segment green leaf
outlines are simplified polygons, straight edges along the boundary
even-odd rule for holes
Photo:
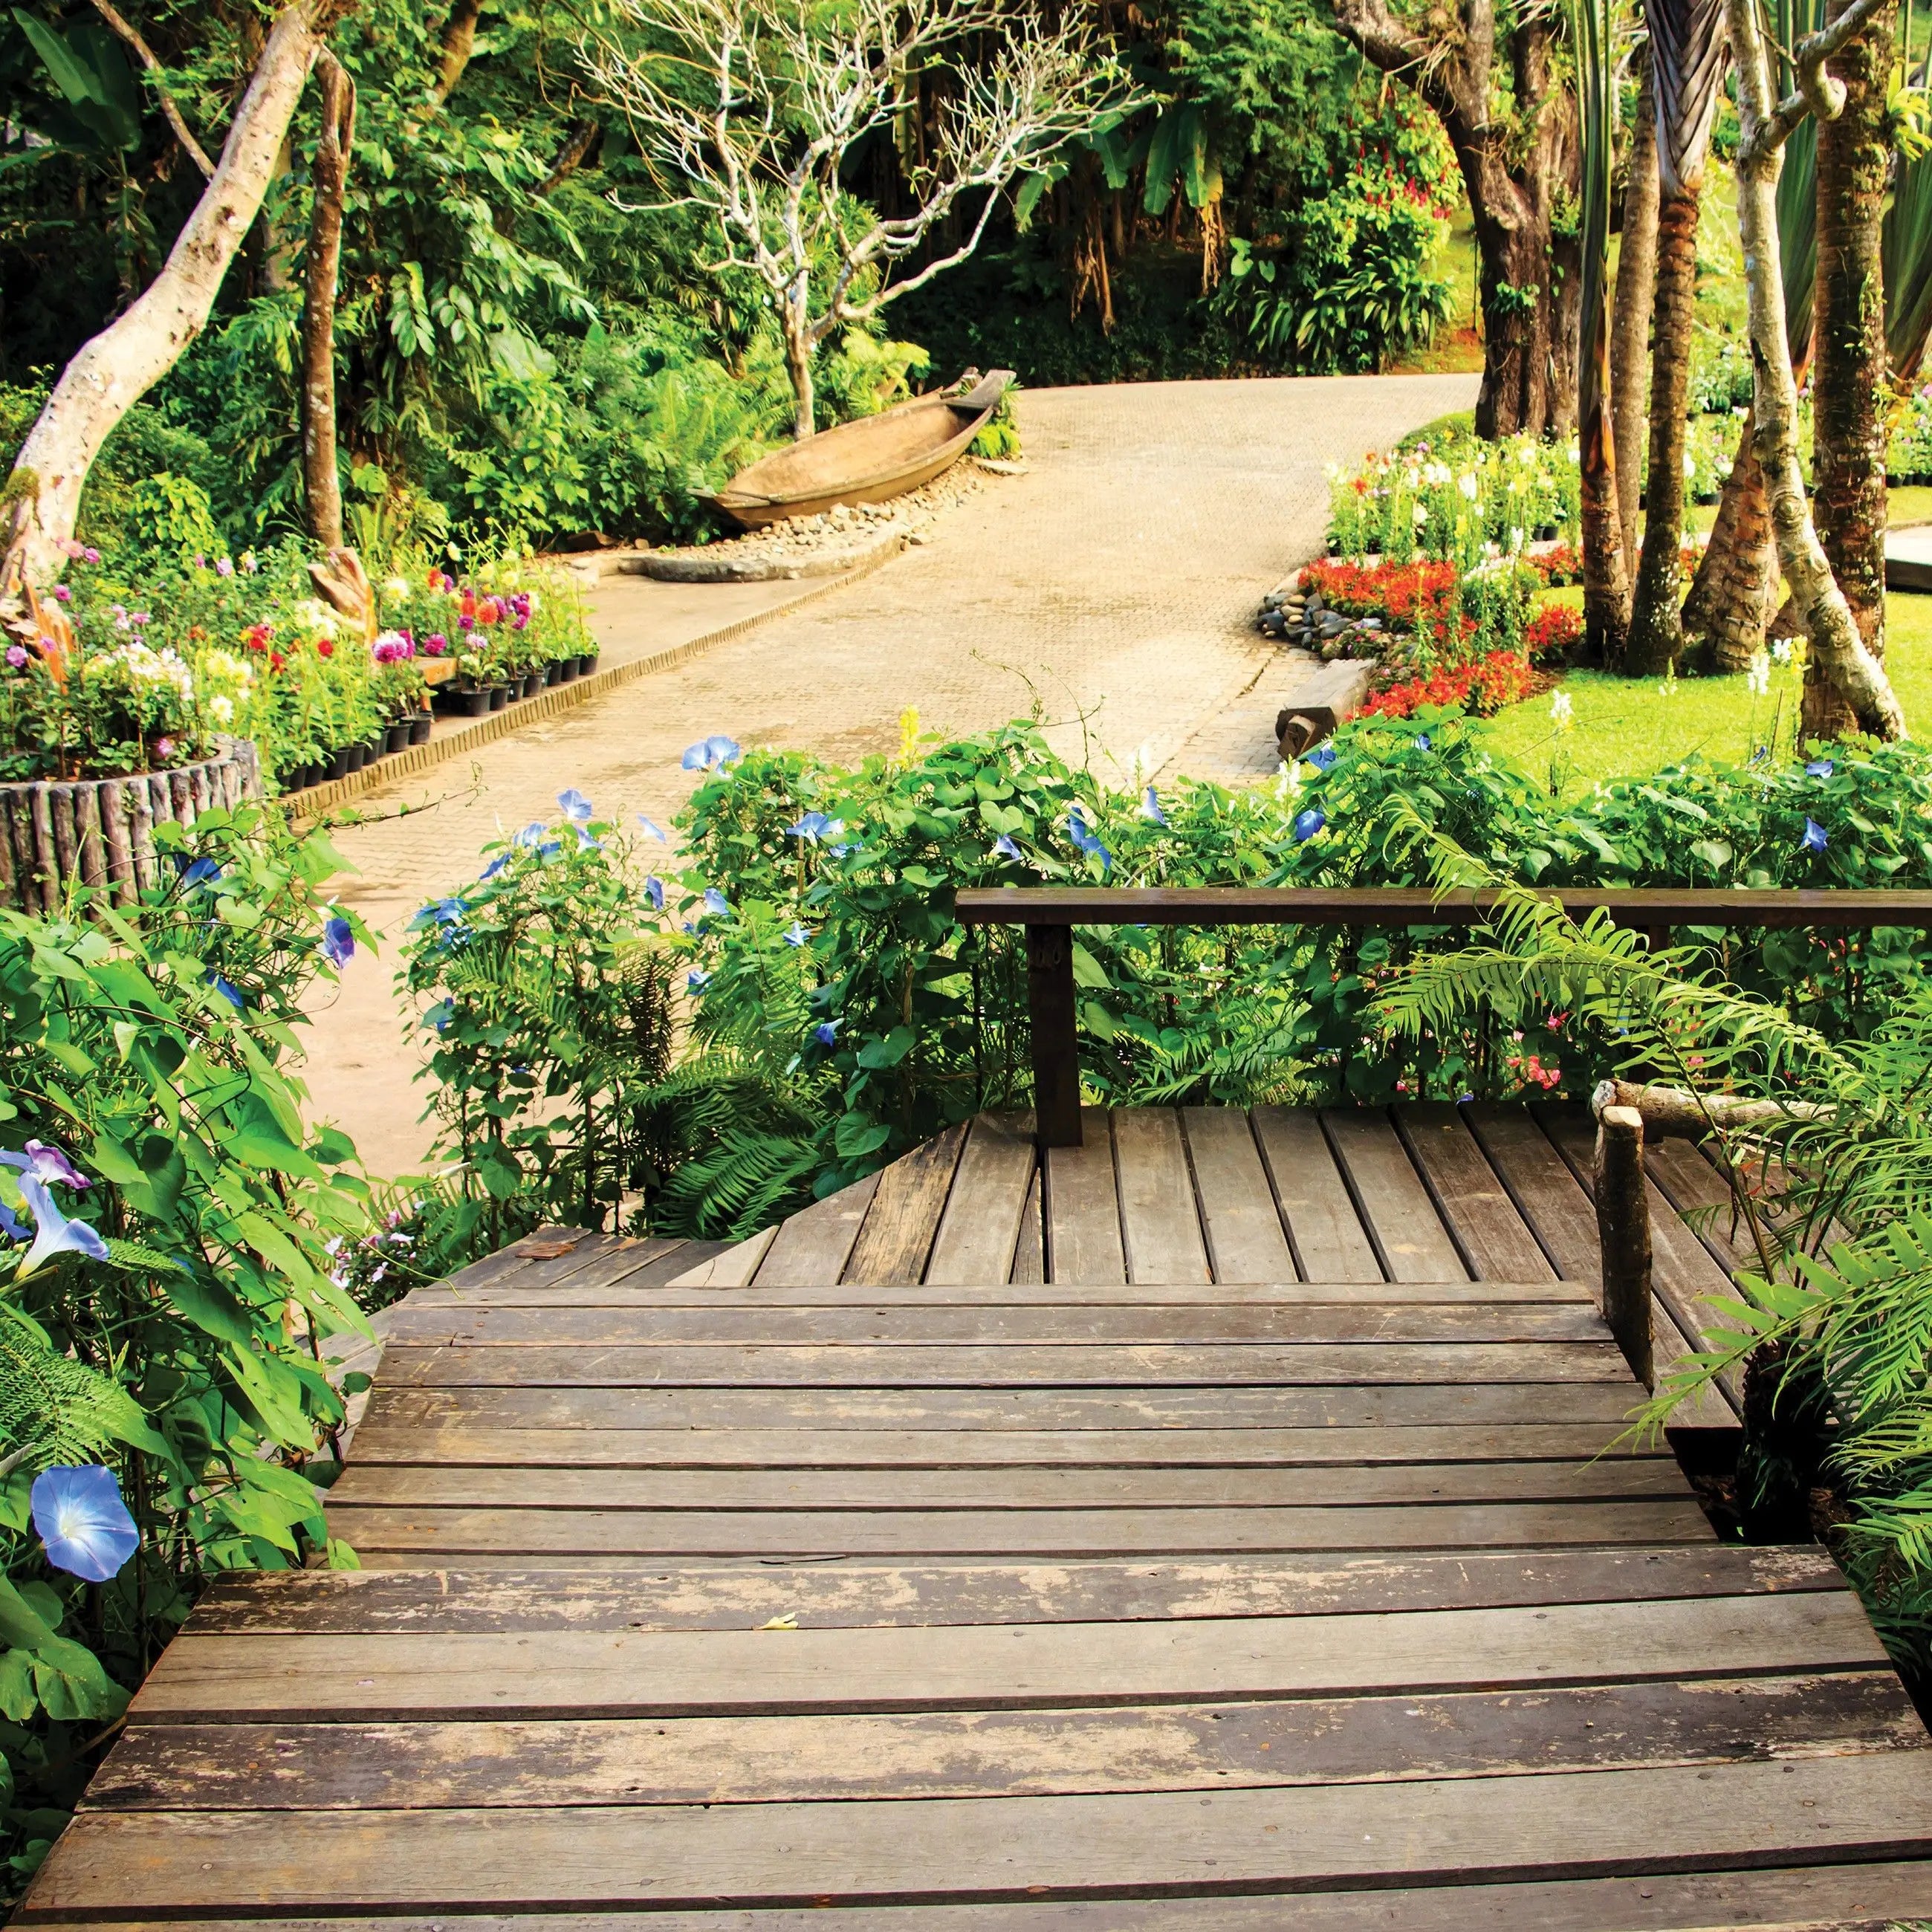
[[[1080,942],[1074,941],[1071,948],[1074,980],[1077,985],[1095,990],[1112,990],[1112,982],[1094,956]]]

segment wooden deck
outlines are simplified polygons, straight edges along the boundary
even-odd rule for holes
[[[1090,1117],[1084,1146],[1036,1155],[1022,1121],[982,1119],[751,1243],[714,1255],[597,1236],[537,1238],[402,1304],[330,1516],[364,1570],[239,1577],[212,1589],[135,1702],[128,1726],[30,1894],[22,1924],[635,1932],[805,1927],[936,1932],[1552,1929],[1883,1925],[1932,1909],[1932,1745],[1839,1574],[1819,1551],[1720,1546],[1670,1454],[1609,1447],[1639,1394],[1596,1310],[1585,1125],[1569,1113],[1421,1108],[1328,1114],[1210,1110]],[[1682,1348],[1729,1256],[1720,1228],[1679,1217],[1721,1194],[1716,1173],[1682,1148],[1656,1164],[1659,1358]],[[1717,1399],[1684,1424],[1724,1426]]]

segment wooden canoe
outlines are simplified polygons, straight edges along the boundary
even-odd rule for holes
[[[785,519],[817,514],[836,506],[884,502],[934,478],[956,460],[995,411],[1014,372],[998,370],[980,380],[963,394],[949,392],[916,399],[886,411],[833,428],[758,460],[737,474],[724,488],[704,500],[744,528],[756,528]]]

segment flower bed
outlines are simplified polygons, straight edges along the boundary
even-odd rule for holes
[[[1371,696],[1363,707],[1363,716],[1402,719],[1425,707],[1456,706],[1478,716],[1487,716],[1528,695],[1532,681],[1528,664],[1517,653],[1499,650],[1476,662],[1445,668],[1401,683],[1388,686]]]
[[[136,586],[123,580],[98,552],[71,545],[69,578],[10,619],[0,676],[0,780],[75,782],[182,770],[217,755],[223,738],[249,738],[259,747],[262,776],[284,790],[340,776],[429,735],[430,686],[442,680],[490,709],[578,672],[596,656],[573,591],[514,556],[484,563],[466,579],[438,568],[371,584],[349,552],[312,566],[303,547],[291,543],[238,559],[194,557]]]
[[[1359,470],[1330,470],[1329,549],[1336,556],[1358,558],[1372,554],[1398,563],[1422,556],[1451,560],[1466,568],[1481,558],[1489,544],[1520,551],[1533,539],[1562,537],[1573,545],[1580,542],[1579,469],[1576,448],[1521,436],[1492,443],[1456,436],[1432,446],[1420,442],[1388,454],[1368,454]]]

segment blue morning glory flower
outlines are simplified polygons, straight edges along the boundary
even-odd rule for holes
[[[1414,748],[1426,753],[1432,749],[1432,742],[1429,734],[1424,733],[1418,735],[1413,741]]]
[[[1156,788],[1151,784],[1145,788],[1139,810],[1139,817],[1165,827],[1168,823],[1159,802]]]
[[[1087,826],[1079,806],[1070,808],[1068,830],[1070,840],[1084,855],[1100,856],[1102,862],[1103,873],[1111,872],[1112,854],[1104,844]]]
[[[219,994],[229,1001],[237,1012],[245,1011],[246,1000],[241,992],[220,974],[211,971],[208,976],[208,982]]]
[[[36,1222],[33,1243],[17,1268],[15,1280],[23,1279],[57,1254],[76,1252],[98,1261],[109,1258],[108,1244],[88,1223],[67,1219],[54,1204],[46,1184],[34,1173],[26,1173],[19,1181],[19,1192]]]
[[[829,1048],[835,1045],[836,1031],[840,1022],[836,1019],[821,1022],[812,1028],[812,1037],[819,1043]]]
[[[1805,827],[1802,841],[1802,848],[1812,852],[1822,852],[1826,849],[1828,842],[1826,830],[1808,816],[1805,820]]]
[[[584,824],[576,826],[578,850],[603,850],[603,842],[590,833]]]
[[[1317,746],[1306,754],[1307,761],[1318,770],[1324,772],[1332,768],[1337,760],[1338,753],[1331,744],[1324,743]]]
[[[594,814],[591,801],[576,788],[572,787],[559,794],[556,802],[567,818],[580,824],[588,821]]]
[[[655,875],[647,875],[644,885],[644,895],[653,910],[662,913],[664,909],[665,902],[665,889],[662,881]]]
[[[512,843],[520,849],[532,849],[538,846],[544,839],[548,828],[541,821],[531,821],[515,834]]]
[[[692,994],[700,994],[712,976],[711,974],[702,970],[694,969],[688,973],[687,978],[687,988]]]
[[[1002,834],[995,842],[992,849],[992,855],[1021,862],[1024,856],[1011,836]]]
[[[487,882],[503,872],[512,862],[510,854],[506,853],[500,855],[489,863],[478,876],[478,883]]]
[[[13,1241],[25,1241],[29,1239],[33,1232],[31,1226],[21,1221],[3,1202],[0,1202],[0,1232]]]
[[[1318,808],[1310,807],[1300,812],[1292,821],[1292,832],[1297,841],[1304,842],[1311,838],[1322,829],[1326,822],[1324,815]]]
[[[815,810],[805,812],[796,823],[786,828],[787,836],[816,844],[823,838],[835,838],[844,830],[843,821],[829,818],[826,814]]]
[[[432,1028],[440,1034],[446,1030],[454,1016],[454,1001],[445,998],[427,1009],[423,1016],[423,1024]]]
[[[68,1156],[59,1148],[30,1138],[22,1152],[0,1150],[0,1163],[35,1174],[42,1182],[59,1184],[75,1190],[86,1190],[93,1184],[80,1173]]]
[[[731,909],[728,901],[722,892],[716,887],[708,887],[704,893],[704,903],[708,913],[721,916],[729,916]]]
[[[410,921],[410,931],[419,931],[432,924],[446,928],[460,925],[468,908],[465,902],[452,896],[426,904]]]
[[[180,868],[179,883],[184,891],[211,886],[222,877],[221,868],[214,859],[204,856],[188,862],[176,854],[176,863]]]
[[[800,922],[794,922],[782,936],[787,944],[795,948],[802,947],[808,944],[811,935],[807,929]]]
[[[114,1473],[100,1465],[50,1467],[35,1478],[30,1492],[32,1519],[51,1565],[93,1583],[106,1582],[118,1574],[140,1545],[140,1533],[122,1498]]]
[[[1808,761],[1804,767],[1806,775],[1816,778],[1828,778],[1834,776],[1834,761],[1828,758]]]
[[[688,748],[682,755],[682,765],[685,770],[718,770],[741,760],[743,754],[741,747],[729,736],[715,734]]]
[[[640,813],[637,815],[638,823],[646,835],[659,842],[668,843],[667,834],[656,823],[647,816]]]
[[[324,957],[333,966],[339,969],[345,965],[356,951],[352,929],[346,919],[338,916],[332,917],[326,922],[320,948]]]

